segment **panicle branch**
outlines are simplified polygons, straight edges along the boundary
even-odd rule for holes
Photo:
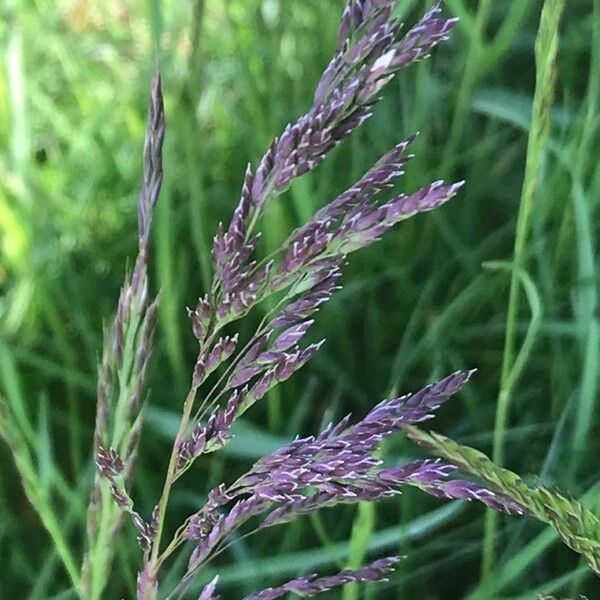
[[[404,485],[414,486],[437,497],[476,500],[507,513],[523,513],[521,506],[504,496],[475,483],[458,479],[448,480],[458,467],[438,460],[418,460],[393,468],[381,468],[382,461],[374,456],[382,441],[408,424],[424,421],[451,396],[458,392],[471,377],[472,372],[457,372],[415,393],[383,401],[355,425],[350,425],[348,416],[336,425],[331,425],[318,435],[297,439],[279,450],[259,460],[249,471],[230,486],[221,485],[213,489],[205,506],[189,518],[183,535],[184,539],[197,540],[197,546],[190,558],[186,578],[191,579],[204,563],[219,551],[225,538],[252,518],[265,513],[258,528],[270,527],[335,504],[379,500],[399,494]]]
[[[287,126],[281,135],[274,140],[254,171],[248,166],[240,200],[228,229],[221,227],[214,240],[213,253],[215,272],[216,309],[219,319],[227,322],[244,315],[255,304],[270,294],[292,284],[299,273],[309,272],[322,260],[347,253],[374,242],[388,229],[401,219],[442,204],[455,194],[461,184],[446,186],[439,181],[411,195],[401,195],[382,205],[373,204],[374,197],[402,173],[402,167],[410,157],[404,153],[412,137],[400,144],[386,155],[354,186],[321,211],[306,225],[295,231],[284,247],[289,249],[278,266],[269,261],[260,265],[251,258],[261,235],[252,232],[266,203],[280,195],[294,179],[315,168],[337,144],[347,137],[368,118],[382,88],[398,70],[427,56],[430,50],[448,35],[457,20],[441,18],[441,4],[436,4],[404,37],[400,37],[401,25],[392,15],[393,1],[354,1],[347,4],[340,26],[337,50],[316,88],[313,105],[306,114]]]
[[[334,588],[354,582],[378,582],[387,581],[386,577],[401,559],[397,557],[380,559],[364,567],[354,570],[344,570],[334,575],[326,577],[319,577],[315,574],[300,577],[292,580],[278,587],[266,589],[256,594],[246,596],[244,600],[275,600],[289,593],[293,593],[305,597],[313,597]]]

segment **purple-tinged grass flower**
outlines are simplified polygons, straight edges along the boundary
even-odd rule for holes
[[[341,287],[338,283],[342,273],[339,264],[334,264],[323,267],[313,273],[308,284],[307,288],[297,299],[292,302],[275,318],[270,322],[270,327],[274,328],[288,326],[308,318],[318,311],[320,307],[330,299],[335,292],[339,291]]]
[[[302,350],[297,344],[306,333],[313,321],[309,320],[290,327],[279,335],[271,345],[267,347],[269,338],[274,330],[270,329],[257,338],[247,351],[243,354],[233,370],[226,384],[227,389],[236,388],[250,381],[260,375],[250,393],[255,399],[261,398],[270,388],[272,384],[281,382],[289,378],[292,374],[303,366],[318,350],[323,342],[311,344]]]
[[[199,342],[203,341],[211,320],[211,305],[209,297],[207,296],[199,298],[196,308],[193,310],[188,308],[187,310],[192,326],[192,330],[194,335]]]
[[[416,487],[437,497],[476,500],[506,513],[518,513],[522,511],[516,503],[473,482],[447,479],[458,470],[455,466],[438,460],[420,459],[393,468],[381,468],[382,461],[373,454],[385,438],[401,430],[404,425],[424,421],[451,396],[457,393],[468,381],[473,372],[457,372],[415,393],[383,401],[353,426],[347,417],[328,427],[319,435],[295,440],[279,450],[257,461],[252,468],[229,487],[221,485],[210,493],[208,503],[188,520],[185,537],[199,541],[188,563],[188,579],[224,545],[224,538],[253,518],[263,515],[259,528],[270,527],[336,504],[379,500],[399,494],[405,485]]]
[[[192,380],[194,385],[198,386],[214,371],[224,362],[228,360],[235,351],[238,341],[238,333],[237,335],[221,337],[211,346],[207,348],[201,347],[193,372]]]
[[[257,515],[264,511],[269,505],[269,501],[252,496],[239,501],[234,504],[227,514],[214,518],[214,523],[208,534],[202,537],[200,542],[193,551],[188,562],[188,572],[191,576],[211,553],[221,542],[225,537],[237,529],[252,517]],[[186,530],[187,537],[192,535],[196,532],[189,529]],[[209,511],[208,516],[214,516]]]
[[[394,5],[394,0],[351,0],[347,3],[342,15],[340,25],[338,30],[337,47],[340,51],[347,45],[349,40],[362,25],[370,23],[374,29],[388,22]]]
[[[204,587],[197,600],[219,600],[219,596],[216,593],[216,589],[218,582],[218,574],[215,578]]]
[[[220,449],[231,440],[230,429],[238,413],[242,408],[248,395],[248,390],[247,386],[243,388],[234,390],[223,409],[218,409],[213,412],[204,426],[200,421],[195,425],[189,438],[180,444],[177,461],[177,465],[180,470],[196,457],[204,453],[213,452]]]
[[[381,582],[387,580],[387,576],[401,559],[397,557],[389,557],[375,561],[369,565],[355,570],[344,570],[334,575],[323,577],[319,577],[315,574],[296,578],[278,587],[266,589],[256,594],[246,596],[243,600],[275,600],[291,593],[306,597],[312,597],[334,588],[355,582]]]
[[[376,162],[374,166],[365,173],[361,179],[327,206],[317,212],[310,223],[315,223],[330,219],[337,219],[344,216],[348,211],[356,206],[362,200],[374,198],[377,194],[393,185],[393,181],[404,174],[403,168],[413,156],[406,154],[407,148],[417,135],[412,136],[401,142]]]
[[[261,523],[260,528],[270,527],[292,521],[299,516],[309,514],[318,510],[340,504],[352,504],[363,501],[374,502],[401,494],[401,485],[411,485],[425,481],[430,484],[440,481],[456,471],[456,467],[443,463],[439,460],[416,460],[397,468],[381,470],[372,478],[355,479],[350,483],[343,483],[328,481],[320,485],[318,491],[307,495],[295,500],[284,502],[268,514]]]
[[[347,254],[376,241],[400,220],[442,205],[463,185],[433,182],[412,193],[400,193],[387,200],[379,198],[401,176],[411,156],[406,153],[413,135],[382,156],[358,181],[290,235],[286,243],[264,261],[255,255],[260,237],[259,220],[266,204],[281,195],[295,179],[317,167],[330,151],[370,117],[382,89],[399,69],[425,57],[449,32],[456,20],[442,18],[439,2],[403,38],[392,0],[349,0],[341,20],[336,52],[317,85],[312,106],[274,140],[255,168],[247,167],[238,204],[228,226],[220,224],[212,248],[214,278],[210,289],[188,313],[199,349],[172,452],[163,491],[150,520],[146,522],[134,509],[127,490],[142,422],[139,409],[157,306],[149,300],[146,270],[151,220],[162,178],[161,153],[164,128],[160,87],[154,84],[145,151],[145,176],[139,203],[140,252],[132,277],[123,288],[107,364],[127,358],[127,327],[133,318],[140,331],[132,369],[138,379],[118,406],[119,415],[133,421],[119,433],[117,449],[104,450],[106,435],[98,435],[97,458],[99,474],[108,481],[117,508],[131,516],[145,556],[138,580],[138,599],[155,600],[158,593],[158,572],[165,560],[187,539],[196,542],[179,587],[187,585],[200,568],[225,548],[228,536],[253,520],[260,530],[335,504],[382,500],[399,494],[405,485],[415,486],[434,496],[477,500],[504,512],[518,509],[505,498],[474,483],[452,478],[457,468],[438,460],[419,460],[386,469],[375,453],[382,441],[408,424],[424,421],[467,382],[472,372],[458,372],[416,393],[383,401],[353,426],[348,416],[315,436],[299,439],[261,460],[231,485],[220,484],[210,492],[206,504],[184,522],[161,554],[161,540],[171,488],[198,456],[220,449],[231,440],[234,421],[278,384],[288,379],[314,356],[324,342],[303,344],[316,312],[336,293]],[[327,577],[305,576],[250,597],[254,600],[277,598],[289,592],[310,596],[349,582],[381,580],[399,559],[379,560],[364,568]],[[274,293],[278,297],[246,345],[238,344],[238,334],[225,334],[224,329]],[[119,371],[108,369],[99,386],[99,423],[108,421],[108,397]],[[216,579],[201,591],[200,600],[216,599]],[[209,377],[217,383],[203,395]],[[201,407],[196,407],[198,393],[202,394]]]
[[[446,482],[439,482],[431,483],[425,482],[419,487],[431,495],[442,498],[459,499],[471,501],[476,500],[497,511],[509,514],[522,515],[526,513],[527,509],[522,505],[503,494],[491,490],[471,481],[457,479]]]
[[[107,449],[99,447],[96,457],[96,464],[100,475],[108,481],[110,485],[111,496],[117,506],[122,512],[130,515],[132,522],[138,531],[138,542],[142,550],[147,551],[154,536],[156,531],[157,521],[157,514],[155,509],[153,513],[150,523],[145,522],[139,513],[134,510],[132,500],[125,488],[124,467],[123,461],[119,455],[113,448]]]
[[[295,282],[290,274],[334,252],[342,254],[373,242],[397,221],[422,210],[428,210],[450,198],[456,190],[449,185],[446,198],[437,185],[437,195],[431,189],[425,200],[421,191],[411,197],[402,196],[382,207],[374,207],[368,202],[402,173],[402,167],[409,157],[403,154],[411,138],[390,151],[354,186],[292,235],[288,251],[272,276],[272,261],[260,266],[251,258],[259,236],[251,232],[266,202],[282,193],[294,179],[315,168],[330,150],[370,116],[380,90],[398,70],[425,57],[434,46],[445,38],[455,23],[455,19],[442,19],[439,2],[401,39],[400,24],[392,15],[393,2],[371,2],[349,2],[343,15],[338,38],[338,50],[317,86],[313,106],[275,140],[261,160],[255,172],[249,166],[246,172],[240,201],[227,232],[221,227],[215,238],[213,253],[220,296],[217,305],[217,317],[224,322],[239,318],[270,293]],[[353,220],[335,224],[336,219],[346,217],[351,209],[357,210]]]
[[[271,352],[282,352],[287,350],[296,345],[303,337],[314,322],[314,320],[308,320],[299,324],[292,326],[281,333],[274,342],[271,348]],[[258,356],[257,360],[260,361],[262,357]]]

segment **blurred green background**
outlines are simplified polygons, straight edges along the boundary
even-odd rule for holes
[[[196,349],[184,311],[204,291],[210,276],[210,245],[218,221],[228,219],[239,196],[245,165],[259,159],[273,137],[310,106],[313,87],[332,52],[343,0],[3,0],[0,16],[0,390],[18,417],[41,488],[54,505],[76,557],[83,551],[85,505],[93,469],[90,454],[95,406],[95,378],[104,325],[111,319],[127,264],[136,252],[136,211],[149,79],[157,61],[162,69],[168,125],[165,149],[165,180],[155,222],[153,282],[163,293],[145,428],[133,495],[145,515],[155,503]],[[437,178],[467,179],[466,188],[448,206],[405,223],[378,244],[350,258],[342,292],[319,314],[315,334],[329,340],[310,365],[247,416],[235,441],[224,452],[204,458],[175,490],[171,525],[199,507],[207,490],[299,433],[306,434],[351,411],[358,416],[392,391],[409,391],[460,367],[480,369],[467,391],[442,410],[433,427],[490,454],[503,354],[510,272],[485,266],[486,261],[511,261],[535,87],[534,43],[542,4],[539,0],[446,0],[446,11],[462,18],[452,37],[428,60],[401,73],[388,88],[372,119],[313,173],[303,177],[263,218],[267,249],[359,177],[380,155],[412,132],[421,131],[402,188],[410,190]],[[550,135],[523,256],[533,295],[522,295],[516,326],[519,345],[528,330],[535,342],[513,396],[506,434],[506,466],[585,498],[600,511],[600,492],[594,486],[600,471],[598,266],[600,180],[598,127],[600,104],[600,1],[568,0],[561,29],[557,85]],[[369,598],[532,598],[540,589],[560,595],[600,597],[600,586],[573,553],[563,548],[551,531],[528,519],[501,518],[493,584],[478,586],[485,514],[481,506],[441,502],[409,489],[401,498],[370,507],[336,509],[236,543],[214,566],[222,574],[223,598],[234,598],[307,571],[359,564],[365,555],[409,554],[389,583],[360,590]],[[69,598],[68,581],[49,539],[25,497],[8,448],[0,444],[0,598]],[[126,525],[106,598],[133,597],[139,556],[132,527]],[[418,454],[400,435],[382,450],[391,463]],[[411,24],[430,2],[400,0],[399,10]],[[357,589],[350,588],[329,597],[359,598]]]

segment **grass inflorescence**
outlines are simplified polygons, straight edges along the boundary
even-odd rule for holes
[[[344,584],[344,598],[356,598],[365,583],[369,597],[428,594],[433,597],[594,597],[599,588],[591,568],[597,548],[593,532],[598,506],[598,317],[597,313],[598,115],[600,108],[600,2],[520,2],[501,4],[447,0],[443,16],[461,18],[450,39],[430,59],[401,71],[385,90],[373,116],[323,162],[281,190],[280,200],[266,203],[258,223],[264,234],[254,253],[258,264],[265,264],[293,231],[358,180],[379,158],[418,130],[400,189],[412,191],[440,177],[466,183],[457,202],[405,223],[367,250],[346,258],[343,289],[321,306],[314,323],[287,336],[306,336],[309,346],[328,338],[306,367],[275,388],[269,384],[268,368],[259,373],[266,398],[255,403],[239,396],[222,412],[191,410],[184,445],[172,453],[175,479],[158,545],[154,517],[191,372],[199,376],[198,329],[191,333],[184,306],[201,315],[197,299],[211,292],[213,235],[220,221],[228,225],[248,162],[255,166],[275,135],[313,103],[312,91],[333,51],[343,2],[256,0],[203,1],[184,6],[157,1],[146,7],[118,2],[8,3],[1,29],[3,68],[0,74],[0,245],[1,322],[0,383],[3,474],[0,478],[0,558],[6,595],[45,598],[82,594],[92,586],[94,597],[136,597],[136,574],[148,543],[164,590],[177,588],[195,543],[169,545],[187,517],[198,514],[219,483],[236,481],[298,435],[314,434],[352,410],[358,423],[380,397],[394,398],[458,370],[477,366],[478,375],[438,416],[435,452],[465,450],[460,469],[480,482],[429,485],[406,478],[402,498],[382,487],[369,491],[389,498],[377,504],[347,502],[281,526],[227,538],[214,562],[203,567],[189,589],[239,598],[290,579],[288,590]],[[138,183],[147,87],[158,54],[164,86],[168,130],[163,151],[165,175],[149,238],[136,234]],[[114,307],[125,273],[136,273],[136,247],[150,249],[148,297],[132,295],[124,346],[155,350],[128,355],[126,364],[101,355],[102,331],[111,340]],[[384,477],[399,477],[398,469],[410,463],[456,481],[449,468],[419,457],[402,435],[388,438],[371,460],[383,459]],[[484,529],[482,509],[433,499],[422,492],[502,502],[530,500],[533,518],[502,517]],[[238,352],[279,305],[279,291],[240,321]],[[433,3],[406,0],[395,4],[395,14],[409,29]],[[93,433],[97,390],[118,409],[105,414],[104,438]],[[477,447],[498,460],[483,479]],[[108,480],[98,483],[90,506],[95,455]],[[236,330],[230,322],[224,328],[221,357],[229,352]],[[376,563],[379,556],[407,555],[399,564]],[[209,385],[221,378],[224,367],[216,367]],[[243,417],[223,436],[237,410]],[[385,574],[388,583],[369,584]]]

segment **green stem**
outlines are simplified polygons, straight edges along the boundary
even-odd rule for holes
[[[112,498],[110,491],[106,485],[102,485],[100,489],[101,497],[99,524],[93,544],[89,551],[87,562],[89,584],[87,585],[86,596],[89,600],[99,600],[101,596],[108,577],[112,555],[110,539],[114,524],[117,517],[117,508]]]
[[[150,567],[154,575],[156,575],[156,568],[158,564],[160,545],[164,524],[166,511],[172,487],[175,480],[175,476],[179,447],[179,443],[185,436],[192,412],[197,390],[197,386],[193,385],[190,390],[185,400],[179,427],[173,445],[163,488],[157,507],[157,519],[158,525],[156,535],[153,541],[149,561]]]
[[[524,267],[531,215],[540,179],[550,131],[551,112],[554,93],[556,74],[555,64],[558,51],[558,31],[560,20],[564,7],[564,0],[546,0],[543,7],[535,46],[536,66],[536,85],[533,104],[531,128],[529,134],[525,173],[517,222],[513,261],[514,265],[511,275],[502,366],[494,430],[493,461],[500,466],[504,463],[504,441],[513,391],[518,379],[518,374],[514,377],[516,337],[519,306],[520,277],[518,271]],[[482,580],[489,578],[495,561],[495,539],[498,527],[498,514],[489,510],[486,514],[481,576]]]
[[[10,449],[26,495],[29,501],[39,516],[52,541],[73,586],[78,594],[81,595],[81,580],[77,563],[66,540],[58,518],[46,490],[41,484],[25,441],[17,426],[10,420],[8,406],[4,398],[0,397],[0,437],[4,438]]]
[[[572,178],[573,213],[577,238],[578,260],[578,279],[575,312],[580,337],[582,369],[579,397],[576,409],[575,422],[573,435],[572,474],[576,474],[587,444],[594,419],[599,380],[600,320],[597,315],[599,301],[597,285],[596,252],[594,241],[594,221],[592,217],[592,207],[584,189],[584,184],[589,158],[594,156],[592,145],[600,122],[598,114],[600,95],[600,78],[597,73],[600,63],[600,1],[594,0],[592,50],[586,108],[581,131],[581,142],[576,151],[576,165]]]
[[[375,527],[375,508],[372,502],[362,502],[358,505],[356,517],[353,524],[350,545],[350,555],[346,568],[357,569],[363,564],[367,552],[369,541],[371,540]],[[344,600],[358,600],[359,596],[359,586],[355,583],[344,585],[342,595]]]
[[[473,22],[473,30],[471,36],[471,41],[467,53],[462,79],[460,85],[448,138],[444,153],[442,172],[446,173],[450,171],[456,155],[456,150],[461,140],[465,127],[474,87],[481,70],[480,59],[484,55],[485,41],[485,32],[491,7],[491,0],[480,0],[476,16]]]

